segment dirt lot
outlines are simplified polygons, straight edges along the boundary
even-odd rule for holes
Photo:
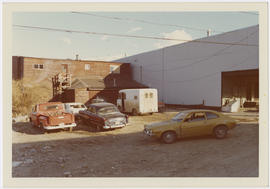
[[[130,117],[130,125],[124,128],[110,131],[96,133],[88,126],[84,125],[80,125],[75,129],[71,133],[67,131],[56,131],[46,134],[42,134],[38,128],[32,128],[30,124],[23,122],[13,124],[13,128],[12,171],[13,177],[150,177],[241,177],[258,176],[258,131],[259,129],[257,112],[250,112],[234,113],[229,115],[239,120],[240,126],[229,132],[227,139],[218,140],[210,136],[197,138],[184,139],[180,140],[173,144],[164,144],[155,139],[144,136],[142,132],[144,124],[169,119],[178,112],[174,110],[163,113],[156,113],[152,115]]]

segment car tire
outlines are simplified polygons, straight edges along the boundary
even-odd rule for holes
[[[172,131],[166,131],[168,132],[164,132],[161,137],[162,141],[167,144],[171,144],[171,143],[175,142],[177,137],[176,138],[176,133]]]
[[[104,130],[103,129],[102,125],[96,125],[96,132],[100,132]]]
[[[44,128],[43,124],[41,122],[39,126],[40,127],[42,134],[48,133],[47,132]]]
[[[35,127],[35,125],[30,117],[29,121],[32,127]]]
[[[132,110],[132,114],[133,116],[137,116],[138,114],[137,110],[134,108]]]
[[[222,125],[221,126],[217,126],[214,130],[214,136],[219,139],[222,139],[226,137],[227,135],[228,128],[226,126]]]

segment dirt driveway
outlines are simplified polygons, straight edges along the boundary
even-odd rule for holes
[[[173,144],[164,144],[155,139],[142,136],[143,124],[169,119],[178,112],[172,110],[164,113],[156,113],[152,115],[130,117],[130,125],[124,128],[115,130],[97,133],[87,126],[83,125],[78,126],[73,132],[63,131],[57,131],[47,134],[43,134],[36,128],[32,128],[29,123],[13,123],[12,177],[149,177],[230,177],[239,177],[258,176],[258,113],[254,112],[247,112],[230,114],[240,122],[240,126],[229,132],[228,137],[222,140],[218,140],[210,136],[180,140]]]

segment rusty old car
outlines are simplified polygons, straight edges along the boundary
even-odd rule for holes
[[[110,129],[121,128],[127,125],[128,123],[128,116],[124,114],[119,112],[118,108],[113,104],[109,103],[102,102],[100,103],[95,103],[88,105],[88,109],[83,111],[79,111],[79,115],[75,119],[78,120],[78,124],[82,122],[86,124],[94,127],[97,131],[106,130]]]
[[[198,136],[207,135],[213,134],[215,137],[220,139],[225,138],[229,129],[233,129],[236,125],[236,121],[232,118],[219,112],[214,111],[210,110],[202,110],[199,109],[195,110],[185,110],[180,112],[176,115],[170,120],[162,122],[147,124],[144,127],[144,134],[150,136],[154,136],[161,139],[165,143],[171,143],[175,142],[177,138],[182,138]]]
[[[45,130],[62,129],[69,128],[71,132],[73,127],[77,126],[76,125],[74,115],[70,113],[65,112],[64,104],[60,102],[46,102],[48,103],[44,103],[35,105],[29,117],[29,120],[32,125],[40,128],[45,131]]]

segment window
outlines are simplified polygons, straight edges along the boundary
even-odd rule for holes
[[[119,75],[120,71],[120,66],[116,65],[110,65],[110,73],[118,73]]]
[[[194,113],[190,115],[187,117],[187,121],[191,122],[198,121],[204,121],[205,120],[205,116],[203,112],[197,112],[195,113]]]
[[[44,65],[42,64],[34,64],[33,68],[34,66],[34,69],[44,69]]]
[[[148,93],[145,93],[145,98],[148,98]]]
[[[153,93],[150,93],[149,97],[152,98],[153,98]]]
[[[85,70],[90,70],[91,68],[90,64],[85,64]]]
[[[137,96],[134,96],[134,99],[137,100]]]
[[[217,114],[210,112],[206,112],[206,115],[208,120],[211,119],[215,119],[219,117]]]

